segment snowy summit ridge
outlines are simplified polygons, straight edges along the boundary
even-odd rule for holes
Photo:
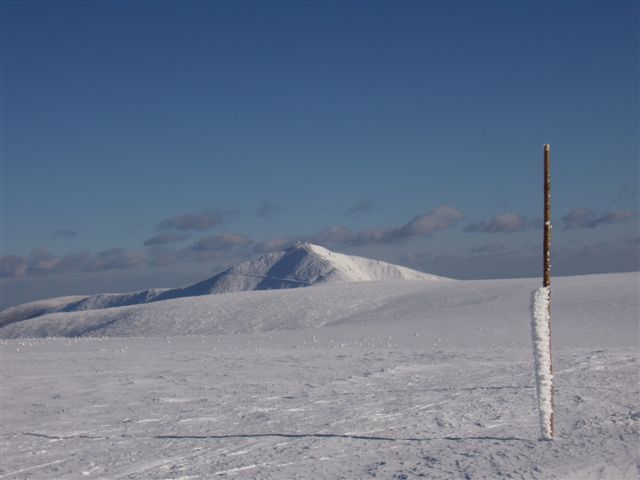
[[[2,312],[0,318],[0,327],[18,321],[50,313],[100,309],[141,304],[177,298],[245,291],[306,287],[318,284],[397,280],[435,280],[443,278],[385,262],[366,258],[341,254],[320,246],[308,243],[298,243],[284,250],[263,255],[239,264],[203,281],[183,287],[168,289],[151,289],[129,293],[66,297],[37,301],[9,308]]]
[[[320,246],[307,243],[298,243],[290,248],[258,257],[231,268],[209,279],[177,291],[184,293],[199,292],[196,294],[221,293],[254,290],[266,290],[316,285],[317,283],[386,280],[432,280],[440,277],[419,272],[403,267],[376,260],[336,253]]]

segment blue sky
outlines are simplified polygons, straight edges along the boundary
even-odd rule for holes
[[[346,253],[372,256],[434,273],[464,278],[530,276],[539,274],[542,144],[551,143],[553,168],[554,272],[565,274],[638,270],[638,4],[634,2],[88,2],[6,2],[2,3],[3,40],[2,63],[2,306],[47,296],[171,286],[200,279],[238,261],[298,239],[314,241]]]

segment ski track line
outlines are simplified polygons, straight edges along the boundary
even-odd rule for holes
[[[43,468],[53,465],[57,464],[62,463],[70,459],[68,458],[57,460],[43,464],[33,466],[0,475],[4,478],[8,476],[16,475],[25,472]]]
[[[264,466],[266,466],[269,464],[252,464],[252,465],[230,468],[231,469],[221,470],[213,473],[213,475],[219,476],[221,475],[234,474],[243,471],[253,469]]]
[[[120,472],[114,473],[116,479],[117,478],[123,479],[133,474],[137,474],[156,468],[161,467],[168,464],[178,460],[183,457],[172,457],[174,458],[151,461],[142,461],[134,463],[133,465],[121,466]]]

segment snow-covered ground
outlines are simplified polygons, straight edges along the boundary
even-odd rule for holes
[[[528,299],[538,280],[460,281],[394,281],[328,284],[316,287],[183,298],[141,305],[45,315],[1,327],[1,478],[77,479],[82,478],[190,479],[199,478],[321,479],[400,478],[466,479],[525,478],[579,478],[634,479],[639,477],[640,409],[638,387],[638,273],[554,278],[552,300],[556,440],[539,441]],[[85,335],[79,338],[50,338],[62,335]]]

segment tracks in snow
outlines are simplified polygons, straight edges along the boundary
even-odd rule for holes
[[[27,473],[34,478],[105,476],[112,478],[191,478],[199,476],[267,478],[420,478],[490,478],[510,475],[516,478],[555,478],[587,467],[598,473],[598,458],[616,459],[614,465],[626,465],[622,472],[633,472],[635,454],[629,446],[638,443],[637,389],[629,382],[637,370],[635,355],[628,351],[567,351],[557,357],[559,440],[539,443],[529,358],[517,349],[463,351],[451,349],[429,352],[380,346],[334,349],[313,343],[307,349],[284,348],[259,351],[231,345],[221,348],[213,338],[189,343],[188,351],[164,340],[117,340],[118,348],[91,348],[91,342],[68,343],[62,350],[59,342],[37,342],[10,355],[5,349],[2,375],[4,424],[3,435],[3,477],[16,479]]]

